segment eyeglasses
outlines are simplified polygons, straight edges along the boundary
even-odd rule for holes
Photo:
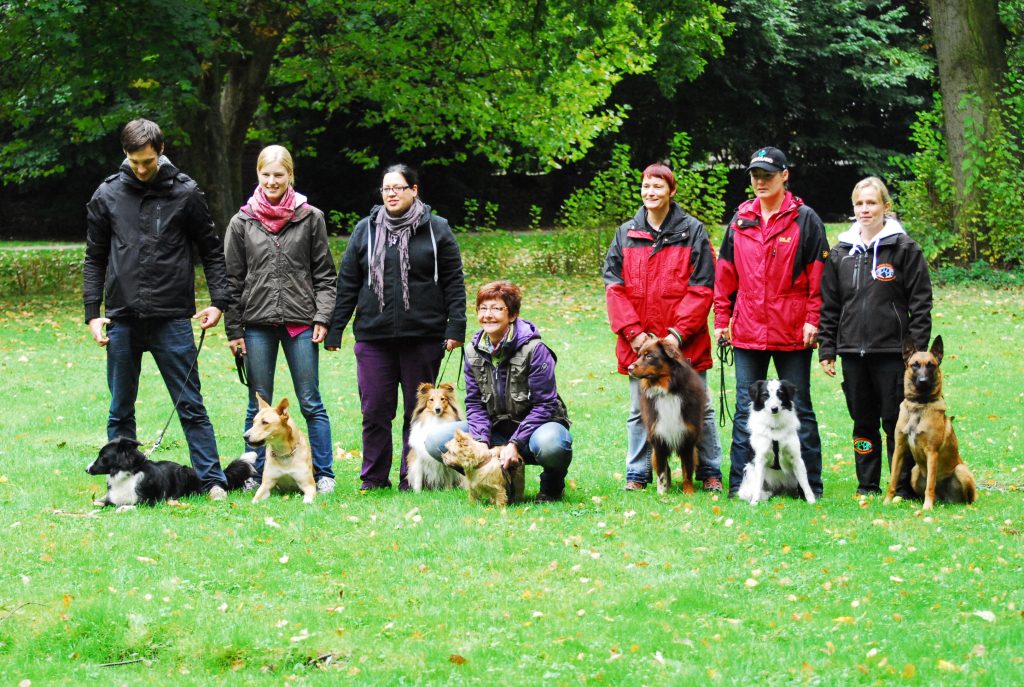
[[[381,194],[386,196],[392,194],[399,195],[411,187],[412,186],[407,185],[403,186],[399,186],[383,187],[380,190]]]
[[[506,311],[508,307],[502,306],[485,306],[487,305],[478,307],[478,312],[483,313],[490,313],[499,314]]]

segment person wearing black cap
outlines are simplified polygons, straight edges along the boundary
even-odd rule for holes
[[[811,350],[816,346],[821,304],[820,281],[829,250],[824,225],[816,213],[787,189],[791,166],[782,150],[767,146],[753,153],[748,169],[755,197],[741,204],[726,229],[716,267],[714,306],[714,338],[731,342],[735,352],[736,402],[730,460],[729,496],[734,496],[739,489],[745,467],[752,457],[747,424],[750,403],[749,388],[756,381],[767,378],[769,363],[773,361],[778,377],[797,385],[796,409],[800,423],[801,452],[812,491],[819,499],[822,493],[820,439],[810,393]]]

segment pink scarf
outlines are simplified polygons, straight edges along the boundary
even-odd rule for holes
[[[293,218],[296,209],[306,202],[307,198],[303,195],[295,191],[290,185],[284,195],[276,205],[270,203],[266,197],[262,188],[258,186],[246,203],[241,209],[247,214],[261,222],[271,233],[276,234]]]

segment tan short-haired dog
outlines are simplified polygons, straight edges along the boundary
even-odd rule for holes
[[[942,394],[942,373],[940,367],[943,356],[942,337],[937,336],[929,351],[918,351],[910,339],[904,341],[904,358],[906,365],[904,380],[905,398],[901,405],[895,432],[896,444],[892,461],[889,485],[884,503],[890,504],[894,496],[903,461],[911,457],[915,462],[911,477],[911,485],[915,492],[924,498],[923,510],[932,509],[936,499],[952,503],[973,503],[976,498],[976,485],[973,476],[961,458],[951,418],[946,415],[946,403]]]
[[[310,445],[304,434],[300,431],[288,412],[288,398],[282,398],[276,407],[269,405],[257,392],[258,412],[254,417],[252,426],[243,436],[248,444],[253,447],[266,446],[264,467],[260,486],[251,501],[257,503],[269,497],[270,492],[275,486],[284,490],[302,490],[304,504],[312,503],[316,495],[316,491]]]
[[[522,501],[524,489],[524,466],[520,464],[512,467],[507,471],[503,468],[499,459],[500,447],[489,448],[485,443],[475,440],[467,432],[456,430],[453,439],[447,443],[447,452],[442,455],[444,463],[450,467],[462,469],[468,481],[468,497],[470,504],[478,500],[490,501],[501,507],[513,503]]]

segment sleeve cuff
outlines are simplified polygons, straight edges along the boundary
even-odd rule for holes
[[[85,303],[85,323],[88,324],[91,320],[101,316],[101,303]]]

